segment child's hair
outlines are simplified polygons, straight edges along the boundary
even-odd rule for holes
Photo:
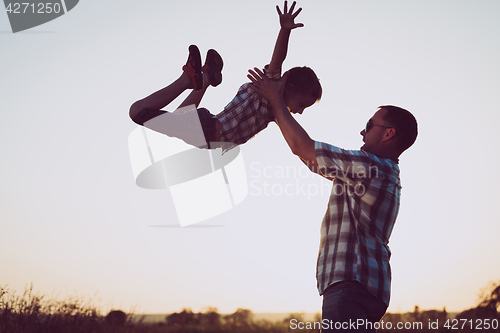
[[[311,68],[305,66],[303,67],[294,67],[287,71],[289,73],[287,79],[287,84],[290,83],[294,85],[294,91],[297,92],[309,94],[315,98],[316,102],[320,101],[322,94],[322,88],[318,78],[315,73]]]

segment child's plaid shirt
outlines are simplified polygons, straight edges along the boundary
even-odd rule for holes
[[[221,127],[221,141],[227,143],[234,144],[229,146],[225,145],[226,150],[246,142],[268,126],[269,122],[274,121],[274,116],[271,105],[263,98],[249,87],[250,83],[245,83],[239,89],[237,94],[229,104],[225,107],[223,111],[216,115]],[[279,80],[281,77],[281,70],[269,71],[266,65],[264,72],[268,78]]]
[[[331,285],[337,282],[348,280],[357,280],[374,295],[388,305],[390,297],[391,271],[389,261],[391,254],[388,243],[399,210],[401,186],[397,161],[387,158],[379,157],[364,151],[352,150],[345,150],[324,143],[316,142],[315,147],[318,168],[313,171],[333,181],[333,185],[326,213],[321,226],[321,240],[317,268],[317,282],[320,295]]]

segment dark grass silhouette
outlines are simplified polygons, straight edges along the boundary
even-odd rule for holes
[[[480,292],[480,301],[476,307],[463,311],[453,318],[448,315],[445,308],[441,311],[433,310],[421,311],[417,305],[413,312],[393,314],[388,313],[383,317],[381,321],[390,322],[393,329],[381,329],[376,332],[380,333],[397,332],[404,332],[408,333],[417,332],[423,333],[428,332],[440,333],[449,332],[500,332],[500,316],[498,311],[500,308],[500,281],[498,282],[492,282]],[[397,323],[409,323],[407,327],[399,330],[393,327],[397,327]],[[414,323],[422,323],[422,325],[411,325]]]
[[[0,332],[12,333],[37,332],[44,333],[73,332],[77,333],[82,332],[128,332],[120,329],[125,327],[122,316],[121,321],[116,319],[116,314],[110,313],[112,319],[102,316],[100,309],[92,304],[92,299],[85,299],[81,297],[69,296],[63,301],[46,299],[45,296],[39,296],[33,292],[33,287],[32,283],[30,287],[26,287],[23,295],[17,295],[9,290],[6,286],[0,286]],[[126,314],[122,313],[126,318]]]
[[[5,287],[0,286],[0,333],[7,333],[64,333],[68,332],[75,333],[129,333],[143,332],[148,333],[216,333],[249,333],[253,332],[272,333],[298,332],[303,333],[319,333],[319,329],[292,329],[291,321],[304,323],[304,314],[292,313],[281,322],[272,322],[265,320],[254,320],[252,310],[240,308],[230,315],[219,314],[217,308],[208,308],[204,312],[194,313],[189,308],[166,316],[164,322],[156,323],[144,323],[142,319],[133,319],[133,311],[128,314],[120,310],[112,310],[104,316],[99,307],[93,305],[92,299],[70,296],[62,301],[47,299],[34,293],[32,284],[19,296]],[[446,310],[431,310],[421,311],[417,305],[413,312],[401,313],[388,313],[381,319],[385,326],[377,331],[381,333],[398,332],[410,333],[415,332],[451,333],[460,332],[500,332],[500,317],[498,311],[500,307],[500,282],[490,284],[483,292],[477,307],[463,311],[454,318],[450,317]],[[488,319],[491,327],[495,319],[499,324],[494,328],[486,329],[485,319]],[[317,313],[312,323],[321,321],[321,315]],[[397,329],[397,323],[405,323],[404,329]],[[440,324],[429,327],[429,323],[436,323]],[[389,322],[392,329],[386,329]],[[420,327],[414,323],[423,323]]]

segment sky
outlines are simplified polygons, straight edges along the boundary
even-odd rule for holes
[[[12,33],[6,12],[0,10],[0,184],[0,284],[21,293],[30,282],[40,294],[57,297],[79,294],[106,306],[146,313],[170,313],[188,307],[196,311],[212,305],[225,314],[244,307],[256,312],[319,312],[322,301],[316,290],[315,267],[319,247],[320,225],[329,198],[329,182],[309,173],[289,149],[274,123],[240,148],[248,185],[248,196],[231,210],[189,227],[180,227],[171,189],[153,190],[136,186],[128,146],[129,135],[138,127],[127,117],[130,104],[171,83],[180,75],[189,44],[197,44],[203,55],[212,47],[224,57],[223,84],[209,88],[201,105],[215,114],[222,110],[245,81],[248,68],[262,67],[269,62],[279,27],[275,1],[195,1],[83,0],[68,13],[52,21],[23,32]],[[325,1],[311,0],[297,3],[304,9],[297,18],[305,27],[293,30],[284,69],[307,65],[315,70],[324,89],[321,101],[296,117],[312,138],[347,149],[359,149],[363,142],[359,133],[379,105],[393,104],[410,110],[419,122],[419,136],[414,146],[400,157],[402,192],[400,212],[390,240],[392,276],[392,291],[389,312],[412,311],[414,307],[460,311],[477,305],[479,291],[491,281],[500,280],[499,216],[496,205],[499,200],[498,153],[499,137],[495,132],[499,122],[500,86],[499,1],[489,0]],[[193,210],[204,210],[203,202],[193,200]],[[165,109],[174,110],[185,94]]]

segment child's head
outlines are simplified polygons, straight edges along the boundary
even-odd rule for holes
[[[322,92],[322,88],[318,78],[311,68],[305,66],[303,67],[295,67],[287,71],[288,75],[285,88],[283,95],[284,100],[291,113],[297,113],[302,114],[303,110],[312,105],[321,99]]]

